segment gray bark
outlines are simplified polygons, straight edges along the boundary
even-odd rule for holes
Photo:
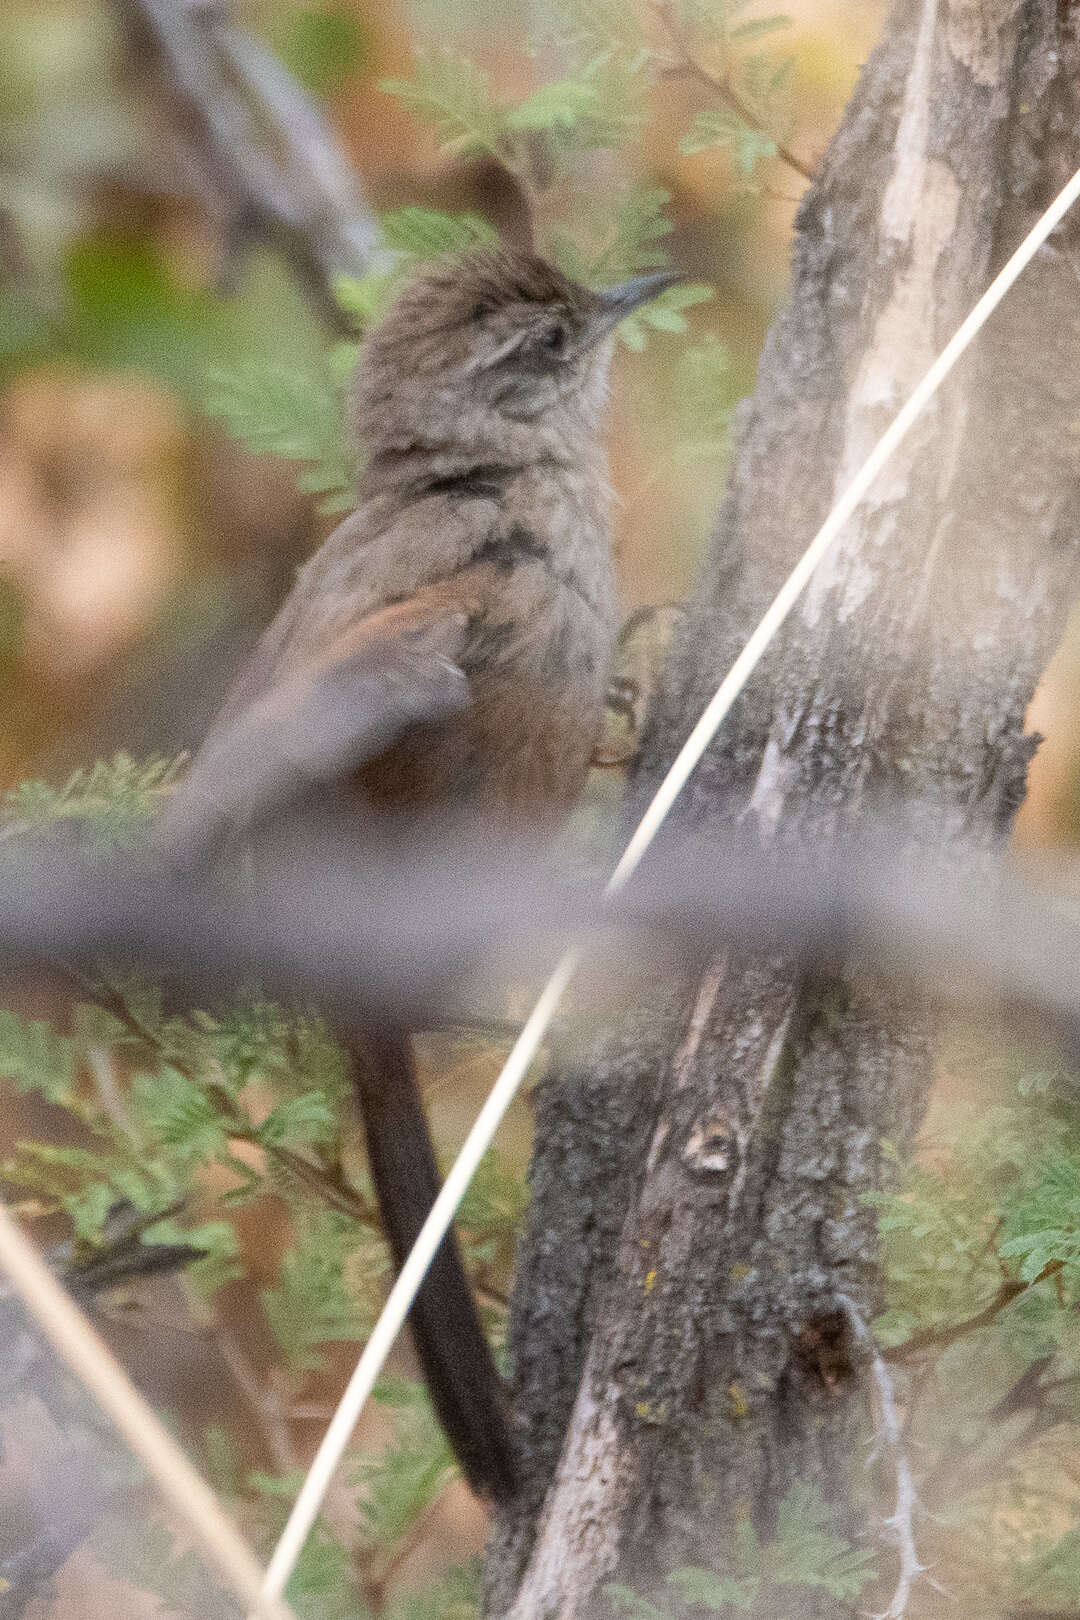
[[[792,1479],[812,1479],[857,1533],[866,1510],[872,1381],[838,1298],[848,1296],[867,1321],[881,1300],[873,1214],[860,1200],[887,1175],[881,1143],[911,1141],[929,1089],[933,1028],[924,1008],[856,962],[843,982],[811,982],[789,964],[725,954],[661,1014],[554,1068],[540,1096],[531,1221],[520,1255],[511,1335],[528,1486],[499,1521],[487,1568],[490,1612],[537,1620],[611,1613],[599,1589],[612,1578],[646,1591],[680,1564],[716,1566],[727,1535],[745,1514],[766,1538]],[[912,842],[991,849],[1002,843],[1020,801],[1035,740],[1025,735],[1025,706],[1059,638],[1080,577],[1080,220],[1069,219],[1042,252],[842,537],[688,787],[676,820],[700,829],[739,817],[769,840],[831,836],[883,806]],[[741,409],[731,483],[683,636],[670,659],[637,762],[633,798],[643,803],[772,594],[849,476],[997,268],[1080,161],[1080,7],[1062,0],[902,0],[797,215],[791,303],[766,342],[755,396]],[[870,1605],[809,1600],[800,1613],[854,1614]]]

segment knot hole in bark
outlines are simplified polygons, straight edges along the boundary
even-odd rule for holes
[[[857,1354],[851,1326],[845,1313],[837,1308],[808,1318],[797,1331],[794,1341],[794,1357],[804,1377],[816,1380],[827,1391],[838,1392],[852,1383],[855,1377]]]

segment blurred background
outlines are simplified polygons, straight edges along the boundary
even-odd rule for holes
[[[794,210],[884,21],[883,0],[788,0],[789,24],[742,0],[706,7],[553,0],[401,0],[253,0],[231,7],[233,53],[193,92],[161,52],[161,16],[213,31],[222,13],[208,0],[5,0],[0,15],[0,789],[43,778],[7,801],[15,820],[143,813],[168,782],[168,762],[196,746],[229,681],[307,558],[346,507],[356,458],[342,427],[358,331],[410,266],[439,247],[499,234],[536,243],[597,284],[670,260],[688,286],[623,335],[614,376],[610,437],[623,611],[677,602],[692,582],[724,484],[733,408],[751,389],[761,340],[785,298]],[[178,1186],[204,1227],[156,1232],[176,1264],[87,1289],[115,1349],[177,1428],[263,1550],[337,1397],[386,1281],[352,1122],[322,1031],[257,1004],[179,1030],[148,1001],[120,1000],[107,1027],[29,995],[0,1020],[0,1071],[11,1076],[0,1137],[11,1195],[63,1269],[140,1231],[121,1201],[161,1218]],[[149,1506],[109,1527],[106,1502],[92,1540],[71,1507],[72,1445],[98,1484],[123,1480],[124,1464],[28,1333],[0,1314],[2,1332],[27,1353],[20,1398],[0,1387],[0,1617],[233,1613],[182,1542],[161,1538]],[[361,1462],[332,1499],[295,1603],[310,1620],[475,1614],[475,1579],[459,1572],[484,1541],[485,1513],[451,1474],[403,1353],[360,1439]],[[924,1315],[966,1313],[946,1271],[959,1247],[971,1261],[964,1286],[977,1305],[998,1278],[984,1216],[1016,1167],[989,1128],[956,1184],[949,1135],[931,1139],[914,1198],[926,1228],[893,1219],[898,1293],[921,1286]],[[1070,634],[1036,699],[1031,723],[1046,734],[1018,834],[1032,848],[1067,846],[1080,828],[1080,632]],[[465,1217],[469,1260],[499,1338],[532,1122],[523,1102]],[[425,1044],[426,1089],[442,1148],[459,1141],[504,1051],[499,1039],[456,1033]],[[261,214],[229,165],[230,127],[265,155],[314,221],[329,193],[338,224],[323,239]],[[992,1072],[994,1095],[1016,1097],[1017,1073],[960,1031],[942,1058],[943,1093],[963,1103]],[[314,181],[252,89],[278,105],[320,109],[330,143]],[[237,1111],[200,1159],[184,1132],[222,1123],[194,1092],[205,1059]],[[974,1372],[993,1389],[1046,1359],[1045,1325],[1018,1363]],[[1078,1489],[1060,1448],[1053,1525],[1068,1532]],[[219,1269],[200,1285],[178,1275],[188,1240]],[[923,1399],[929,1428],[952,1424],[948,1381]],[[156,1153],[173,1179],[148,1192],[132,1166]],[[992,1517],[999,1548],[1030,1523],[1006,1505]],[[945,1477],[967,1445],[962,1414],[948,1431]],[[225,118],[224,149],[206,134],[204,91]],[[946,1212],[964,1194],[971,1231],[960,1246]],[[1027,1091],[1053,1096],[1055,1075],[1027,1067]],[[153,1086],[139,1086],[146,1047],[160,1064]],[[300,1097],[326,1098],[326,1119],[303,1115]]]
[[[104,3],[7,0],[0,15],[0,606],[0,782],[61,770],[116,750],[172,753],[196,743],[229,675],[287,587],[294,567],[332,526],[280,457],[247,454],[207,413],[216,373],[272,361],[311,378],[332,337],[284,256],[258,241],[238,253],[236,211],[212,195],[155,78],[125,32],[125,8]],[[440,150],[439,133],[382,82],[411,75],[415,50],[447,43],[486,73],[495,98],[518,99],[560,75],[559,47],[534,43],[559,12],[517,0],[492,13],[465,0],[405,6],[258,2],[233,11],[325,109],[376,215],[411,206],[476,214],[515,235],[515,206],[506,177],[485,154]],[[752,386],[757,348],[787,286],[790,227],[804,178],[782,162],[766,161],[746,185],[736,155],[720,147],[683,156],[678,145],[701,100],[700,87],[677,75],[653,84],[612,151],[581,152],[571,179],[585,206],[613,182],[657,195],[672,230],[660,245],[712,298],[688,310],[695,341],[714,334],[726,364],[713,403],[728,406]],[[680,596],[702,550],[724,475],[723,427],[689,464],[679,362],[687,343],[674,334],[654,333],[643,355],[622,346],[612,413],[612,454],[618,509],[620,576],[626,609]],[[794,61],[784,118],[809,166],[825,146],[879,25],[882,7],[871,0],[800,0],[781,43]]]

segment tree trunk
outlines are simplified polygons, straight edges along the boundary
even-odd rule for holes
[[[882,1142],[909,1143],[924,1112],[933,1032],[923,1005],[856,963],[843,982],[810,981],[789,964],[723,955],[664,1018],[651,1014],[550,1073],[540,1099],[530,1224],[520,1254],[511,1333],[528,1484],[498,1525],[487,1568],[490,1612],[530,1620],[610,1614],[600,1588],[613,1579],[646,1593],[679,1565],[721,1566],[727,1536],[745,1518],[767,1539],[792,1481],[811,1480],[857,1536],[867,1510],[872,1383],[843,1299],[868,1322],[881,1298],[873,1213],[861,1200],[888,1172]],[[835,836],[868,809],[886,809],[913,843],[997,847],[1009,832],[1036,740],[1025,735],[1025,707],[1059,637],[1080,576],[1080,221],[1070,218],[1038,257],[843,535],[684,794],[676,819],[699,828],[742,817],[768,840]],[[1080,161],[1080,7],[1075,0],[902,0],[797,215],[791,304],[766,341],[756,393],[740,412],[732,478],[705,569],[652,711],[632,795],[643,803],[760,613],[840,489],[994,272]],[[810,1595],[785,1613],[849,1615],[869,1605]],[[887,1593],[896,1558],[885,1541],[879,1559]],[[892,1509],[885,1457],[878,1506]]]

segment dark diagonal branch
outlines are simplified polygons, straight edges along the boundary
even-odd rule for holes
[[[881,1351],[882,1359],[891,1362],[903,1362],[928,1351],[940,1352],[961,1339],[992,1323],[1001,1312],[1029,1290],[1061,1272],[1064,1262],[1057,1260],[1048,1263],[1037,1276],[1027,1281],[1007,1278],[1003,1280],[996,1294],[983,1310],[951,1326],[919,1332],[901,1344]]]

